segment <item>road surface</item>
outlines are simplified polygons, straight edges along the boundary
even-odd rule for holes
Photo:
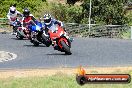
[[[80,66],[80,65],[89,67],[93,66],[96,67],[101,66],[99,67],[110,66],[132,66],[132,40],[111,39],[99,38],[75,38],[75,40],[73,41],[71,50],[73,54],[71,55],[64,55],[64,53],[57,51],[54,50],[52,46],[48,47],[43,46],[45,45],[41,45],[38,47],[34,47],[32,43],[31,44],[29,40],[17,40],[15,36],[14,35],[6,34],[0,34],[0,51],[6,51],[11,52],[17,54],[17,58],[16,59],[0,63],[0,69],[8,69],[13,68],[11,69],[19,68],[17,69],[34,68],[50,68],[69,67],[76,67]]]

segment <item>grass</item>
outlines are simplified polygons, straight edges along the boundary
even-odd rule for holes
[[[11,78],[1,79],[0,82],[0,88],[130,88],[132,87],[132,83],[126,84],[86,84],[83,86],[78,85],[76,81],[75,75],[69,75],[63,74],[58,73],[58,74],[50,76],[38,77],[31,77],[19,78],[9,77]]]
[[[130,31],[126,31],[122,33],[121,38],[124,39],[130,39],[131,35],[131,31],[129,30]]]

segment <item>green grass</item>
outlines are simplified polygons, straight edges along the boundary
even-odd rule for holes
[[[129,30],[130,31],[126,31],[122,33],[121,38],[124,39],[130,39],[131,35],[131,31]]]
[[[13,78],[1,79],[0,82],[0,88],[132,88],[132,83],[126,84],[86,84],[83,86],[81,86],[77,84],[75,76],[71,75],[60,74],[60,76],[58,73],[57,75],[44,77],[32,77],[28,78],[30,77],[22,78],[15,78],[11,77]]]

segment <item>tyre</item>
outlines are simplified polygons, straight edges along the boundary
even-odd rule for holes
[[[71,48],[71,42],[68,38],[69,47]]]
[[[44,44],[48,47],[52,44],[49,42],[48,44],[48,42]]]
[[[35,45],[33,46],[39,46],[39,42],[35,41],[31,42]]]
[[[48,48],[50,46],[52,42],[43,34],[42,35],[43,42]]]
[[[23,36],[19,36],[19,39],[22,40],[23,40],[24,37]]]
[[[17,32],[17,33],[16,37],[21,40],[24,38],[24,37]]]
[[[31,41],[29,41],[35,45],[33,46],[39,46],[39,38],[40,40],[39,36],[38,36],[35,34],[34,33],[31,37]]]
[[[64,50],[65,54],[70,55],[72,54],[70,50],[70,47],[63,41],[61,41],[61,44]]]

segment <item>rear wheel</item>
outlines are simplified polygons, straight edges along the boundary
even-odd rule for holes
[[[39,46],[39,38],[40,40],[39,36],[38,36],[34,33],[36,32],[32,33],[31,37],[30,35],[31,39],[30,37],[31,41],[29,41],[35,45],[33,46]]]
[[[65,52],[65,54],[70,55],[72,54],[70,50],[70,47],[63,41],[61,41],[61,44]]]

